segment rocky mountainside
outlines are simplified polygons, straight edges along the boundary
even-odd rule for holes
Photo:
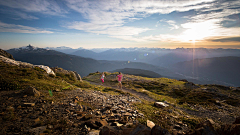
[[[0,55],[14,60],[13,56],[9,53],[1,49],[0,50]]]

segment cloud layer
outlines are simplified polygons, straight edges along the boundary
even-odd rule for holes
[[[35,28],[21,25],[10,24],[4,23],[0,21],[0,32],[6,32],[21,33],[49,33],[47,34],[53,33],[53,32],[45,30]]]
[[[148,0],[90,0],[13,0],[0,0],[0,6],[7,7],[9,12],[5,14],[13,14],[17,17],[13,19],[34,20],[39,20],[42,18],[32,13],[35,13],[51,16],[63,16],[67,18],[69,16],[73,13],[78,15],[75,20],[73,19],[65,20],[61,26],[67,30],[72,29],[82,32],[82,31],[90,33],[107,35],[108,37],[140,42],[156,41],[171,42],[196,42],[205,41],[220,42],[233,41],[237,42],[234,37],[239,37],[240,35],[239,17],[240,13],[240,0],[177,0]],[[19,25],[12,23],[8,24],[0,19],[0,32],[36,33],[53,33],[53,32],[27,26]],[[153,26],[149,26],[152,24],[147,24],[144,26],[136,25],[132,22],[145,21],[152,16],[157,16],[168,15],[174,12],[178,15],[185,12],[184,16],[180,16],[179,19],[173,18],[161,18],[155,21]],[[164,31],[158,31],[160,27],[164,28]],[[193,14],[185,13],[187,12],[192,12]],[[166,23],[166,27],[162,25]],[[155,30],[155,34],[151,32]]]

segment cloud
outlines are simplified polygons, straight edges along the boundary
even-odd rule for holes
[[[44,14],[53,15],[61,15],[67,13],[67,11],[61,8],[60,7],[54,0],[0,0],[0,5],[8,7],[15,9],[19,9],[24,11],[27,12],[36,12]]]
[[[40,18],[30,15],[26,14],[27,13],[19,12],[15,12],[15,15],[19,16],[21,19],[31,20],[35,20]]]
[[[169,26],[170,30],[177,29],[179,29],[179,26],[175,24],[177,23],[173,20],[160,19],[162,20],[158,21],[156,25],[155,25],[157,28],[160,22],[164,22],[169,23],[167,24],[171,26],[170,28]]]
[[[224,38],[212,39],[209,41],[216,42],[240,42],[240,36],[238,37],[230,37]]]
[[[4,23],[0,21],[0,32],[7,32],[22,33],[45,33],[49,34],[54,32],[50,31],[49,31],[35,28],[21,25],[10,24]]]
[[[180,1],[176,2],[175,0],[163,1],[157,1],[159,0],[151,1],[136,1],[116,0],[112,1],[104,0],[98,1],[78,0],[80,1],[74,0],[66,0],[67,6],[71,9],[75,11],[80,13],[87,21],[85,22],[81,21],[77,22],[73,22],[67,23],[63,26],[70,29],[82,30],[86,32],[101,34],[106,34],[110,36],[110,37],[114,37],[133,41],[142,41],[141,37],[136,39],[136,36],[143,32],[150,30],[149,28],[135,28],[134,26],[128,27],[123,25],[135,20],[139,20],[153,14],[159,13],[160,14],[166,14],[170,13],[174,11],[188,11],[192,9],[198,9],[209,6],[208,2],[211,2],[215,0],[202,0]],[[178,29],[179,27],[173,20],[169,20],[167,23],[171,26],[170,29]]]

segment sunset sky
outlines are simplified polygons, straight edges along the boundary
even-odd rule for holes
[[[77,48],[81,47],[88,48],[109,48],[132,47],[152,47],[167,48],[186,47],[227,48],[240,48],[240,0],[160,0],[156,1],[138,0],[0,0],[0,48],[6,49],[25,46],[29,44],[39,47],[52,47],[65,46],[73,48]]]

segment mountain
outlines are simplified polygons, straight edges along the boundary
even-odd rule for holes
[[[80,57],[80,56],[71,55],[59,52],[53,50],[49,50],[41,48],[37,48],[30,45],[26,47],[24,47],[11,49],[6,51],[12,54],[16,60],[27,62],[37,65],[44,65],[52,67],[57,67],[57,66],[68,70],[77,71],[81,76],[85,76],[89,74],[90,73],[98,71],[102,72],[105,71],[112,71],[117,69],[130,68],[134,68],[153,71],[162,75],[171,75],[174,79],[174,73],[172,73],[172,75],[170,71],[166,69],[157,67],[149,64],[137,62],[121,61],[106,61],[102,60],[100,61],[89,58]]]
[[[76,51],[77,50],[79,49],[74,49],[69,47],[63,46],[59,47],[47,47],[44,49],[48,49],[58,51],[63,53],[70,54]]]
[[[192,48],[178,48],[162,56],[156,58],[149,62],[149,63],[157,66],[170,67],[179,62],[190,61],[190,60],[208,58],[218,57],[235,56],[240,57],[240,50],[238,49],[220,49],[222,48],[216,49],[197,48],[194,49]]]
[[[173,65],[171,69],[176,71],[187,76],[195,78],[204,82],[205,83],[215,83],[219,84],[236,86],[240,86],[240,61],[240,57],[228,56],[230,57],[220,57],[201,59],[197,59],[189,61],[181,62]]]
[[[97,58],[98,53],[95,52],[90,50],[84,49],[80,49],[82,50],[78,50],[70,54],[74,55],[88,58]]]
[[[140,76],[145,77],[156,78],[160,78],[161,76],[161,75],[155,72],[147,70],[137,69],[129,68],[126,68],[122,69],[118,69],[110,72],[121,72],[125,74]]]

